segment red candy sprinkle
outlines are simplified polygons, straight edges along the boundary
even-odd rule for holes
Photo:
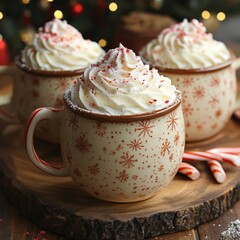
[[[169,103],[169,100],[166,100],[165,102],[166,104]]]

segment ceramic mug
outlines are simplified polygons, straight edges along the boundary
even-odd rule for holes
[[[60,108],[64,106],[62,98],[65,91],[72,85],[73,81],[79,77],[82,74],[83,70],[73,71],[54,71],[34,70],[28,68],[17,59],[15,67],[0,67],[0,74],[11,74],[13,79],[13,93],[11,103],[13,113],[0,108],[0,118],[6,122],[11,123],[19,122],[25,124],[28,117],[34,109],[44,106],[48,106],[56,108]],[[45,140],[52,142],[59,142],[59,130],[60,126],[58,122],[54,123],[46,120],[41,122],[36,130],[36,135]]]
[[[185,122],[186,140],[187,142],[204,140],[212,137],[221,131],[225,126],[229,120],[234,110],[236,101],[237,87],[236,71],[240,66],[240,59],[233,59],[231,60],[219,65],[203,69],[190,69],[186,70],[182,69],[169,69],[156,66],[151,66],[158,69],[159,73],[171,79],[173,84],[182,92],[182,103]]]
[[[72,179],[85,191],[96,198],[113,202],[131,202],[143,200],[155,195],[163,187],[170,183],[177,172],[182,160],[182,156],[184,151],[185,140],[184,123],[180,97],[178,96],[172,105],[168,108],[161,110],[140,114],[124,116],[114,116],[94,113],[83,109],[73,104],[70,99],[70,89],[64,95],[65,108],[63,110],[43,107],[35,110],[28,119],[25,129],[25,137],[26,149],[29,157],[35,165],[47,173],[60,176],[71,175]],[[61,126],[60,143],[63,163],[58,165],[53,165],[38,157],[34,147],[33,136],[37,124],[43,119],[50,119],[54,122],[60,120],[60,117],[62,122]]]

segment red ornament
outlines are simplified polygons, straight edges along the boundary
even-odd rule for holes
[[[80,3],[74,3],[72,6],[72,12],[74,15],[78,15],[82,13],[84,9],[83,5]]]
[[[8,48],[6,43],[0,36],[0,65],[6,65],[10,63],[10,58]]]

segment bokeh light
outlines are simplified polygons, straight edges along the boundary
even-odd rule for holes
[[[115,12],[117,10],[118,6],[115,2],[111,2],[109,5],[109,10],[113,12]]]
[[[101,47],[105,47],[107,45],[107,41],[104,39],[100,39],[99,42],[98,42]]]
[[[58,10],[57,9],[54,13],[54,17],[60,19],[64,18],[63,17],[63,15],[62,11]]]
[[[29,4],[30,2],[30,0],[22,0],[20,1],[24,4]]]
[[[224,21],[226,17],[226,14],[223,12],[219,12],[216,17],[218,17],[216,18],[220,21]]]
[[[211,16],[210,12],[206,10],[204,10],[201,15],[203,19],[205,19],[206,20],[210,18]]]

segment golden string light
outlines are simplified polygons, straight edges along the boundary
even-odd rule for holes
[[[203,19],[205,19],[206,20],[210,18],[211,16],[210,12],[206,10],[204,10],[201,15]]]
[[[54,13],[54,17],[60,19],[64,18],[63,17],[63,15],[62,11],[58,10],[57,9]]]
[[[107,45],[107,41],[104,39],[100,39],[99,42],[98,42],[101,47],[105,47]]]
[[[30,2],[30,0],[22,0],[20,1],[24,4],[29,4]]]
[[[113,12],[115,12],[117,10],[118,6],[115,2],[111,2],[109,5],[109,10]]]
[[[0,12],[0,20],[3,19],[3,15],[4,16],[2,12]]]
[[[219,12],[216,17],[218,17],[216,18],[220,21],[224,21],[226,17],[226,14],[223,12]]]

